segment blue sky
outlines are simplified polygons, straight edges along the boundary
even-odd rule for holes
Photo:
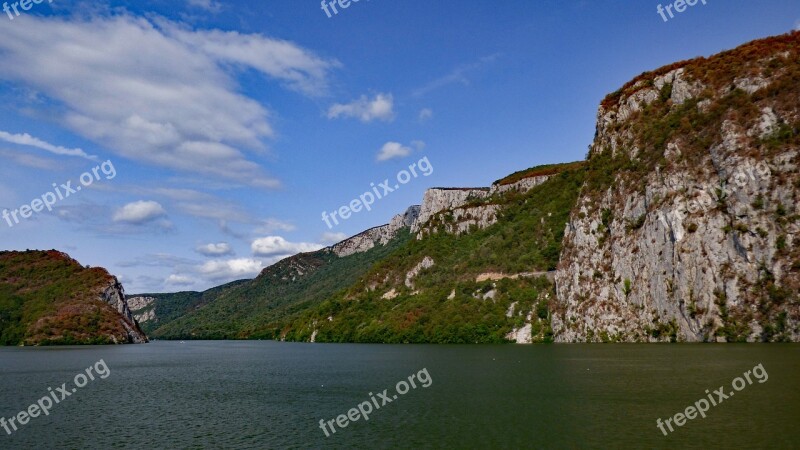
[[[791,0],[713,0],[689,8],[665,23],[656,11],[660,1],[540,1],[362,0],[328,18],[317,0],[199,0],[75,1],[57,0],[0,18],[0,209],[21,212],[0,220],[0,248],[15,250],[57,248],[88,265],[105,267],[122,279],[128,293],[202,290],[234,279],[255,277],[262,268],[295,252],[311,250],[383,223],[422,199],[425,189],[436,186],[484,186],[512,172],[535,165],[583,159],[593,136],[596,110],[601,99],[639,73],[682,59],[706,56],[758,38],[785,33],[799,25],[800,5]],[[321,219],[322,210],[330,213],[424,157],[434,169],[429,176],[421,175],[331,229]],[[35,199],[55,199],[69,179],[75,192],[44,209]],[[87,170],[92,180],[78,192],[79,178]],[[24,204],[43,211],[20,216]]]

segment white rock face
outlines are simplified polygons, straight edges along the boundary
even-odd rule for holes
[[[764,78],[759,76],[760,77],[749,77],[737,78],[734,82],[735,86],[745,91],[749,94],[751,94],[769,85],[769,81]]]
[[[158,299],[151,297],[136,296],[138,297],[132,297],[127,300],[129,307],[131,310],[136,321],[143,323],[154,320],[156,319],[154,304]]]
[[[780,285],[793,261],[786,256],[797,243],[797,226],[776,223],[776,208],[784,208],[786,218],[799,213],[798,149],[786,148],[765,158],[752,157],[761,154],[756,139],[772,132],[781,117],[771,106],[763,106],[760,119],[745,125],[731,119],[725,120],[700,163],[683,164],[681,135],[666,144],[665,155],[669,170],[655,170],[633,185],[618,177],[599,199],[581,196],[566,228],[560,265],[555,277],[559,312],[551,317],[556,342],[598,340],[600,334],[626,341],[656,341],[670,338],[654,330],[675,328],[678,340],[693,342],[716,339],[713,333],[723,325],[723,313],[751,318],[741,325],[749,327],[748,341],[758,340],[763,330],[759,317],[759,283],[768,272]],[[704,87],[685,79],[681,68],[653,81],[654,88],[645,88],[629,98],[621,98],[617,106],[599,111],[596,138],[590,151],[597,154],[607,147],[616,152],[627,151],[634,159],[638,153],[634,136],[621,125],[636,109],[654,99],[649,91],[671,83],[674,105],[700,93]],[[765,79],[757,77],[736,80],[737,87],[752,93],[768,84]],[[797,306],[793,306],[786,321],[789,337],[797,342]],[[603,223],[603,210],[612,218],[607,228]],[[779,252],[775,244],[781,239],[787,251]],[[791,115],[798,117],[796,107]]]
[[[513,191],[525,192],[545,182],[550,176],[539,176],[525,178],[514,183],[505,185],[494,185],[489,188],[433,188],[426,191],[422,205],[411,206],[405,212],[394,217],[388,224],[372,228],[329,247],[340,258],[367,251],[378,245],[384,245],[393,239],[401,229],[408,228],[420,239],[432,218],[448,213],[452,217],[446,228],[447,232],[457,234],[468,232],[471,227],[485,228],[496,222],[500,207],[492,204],[470,207],[464,206],[473,201],[484,200],[496,194],[501,194]]]
[[[748,131],[748,136],[756,136],[759,138],[764,138],[776,131],[779,123],[779,118],[771,107],[764,107],[762,110],[762,114],[758,124]]]
[[[506,312],[506,316],[507,318],[511,318],[514,314],[515,308],[518,303],[517,301],[513,302],[512,302]]]
[[[411,229],[412,232],[418,232],[422,226],[428,223],[435,214],[445,210],[452,210],[461,207],[469,202],[473,200],[484,199],[490,196],[490,188],[432,188],[425,192],[418,219]]]
[[[106,288],[101,292],[100,297],[103,301],[115,308],[122,317],[120,321],[127,332],[129,342],[134,343],[144,343],[148,342],[147,338],[138,326],[126,300],[123,287],[116,277],[112,277],[112,280]]]
[[[516,328],[510,332],[506,335],[506,339],[510,340],[518,344],[532,344],[532,326],[529,322],[520,328]]]
[[[411,269],[406,275],[405,280],[405,284],[407,288],[414,289],[413,279],[423,270],[433,267],[435,263],[433,259],[427,256],[423,258],[423,260]]]
[[[155,320],[156,318],[155,310],[154,309],[150,309],[146,311],[145,311],[140,314],[135,314],[134,316],[135,320],[139,322],[140,324]]]
[[[358,253],[366,252],[379,244],[384,245],[393,239],[401,229],[412,227],[420,213],[420,206],[411,206],[405,212],[394,217],[389,224],[372,228],[336,244],[329,248],[339,257],[343,257]]]
[[[481,204],[473,206],[466,206],[473,202],[481,203],[497,194],[502,194],[512,191],[525,192],[545,182],[550,176],[538,176],[525,178],[514,183],[505,185],[494,185],[489,188],[433,188],[426,191],[417,221],[411,228],[412,233],[417,233],[417,238],[421,239],[426,233],[433,232],[438,224],[443,224],[446,232],[458,235],[468,232],[472,227],[485,228],[496,223],[498,215],[501,209],[499,205],[491,204]]]
[[[136,297],[132,297],[127,300],[128,305],[131,310],[135,312],[148,307],[152,306],[157,299],[153,297],[148,297],[138,296]]]

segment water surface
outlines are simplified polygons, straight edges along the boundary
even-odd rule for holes
[[[106,379],[97,378],[52,408],[50,415],[35,418],[10,436],[0,427],[0,449],[206,449],[343,448],[797,448],[800,442],[800,345],[606,345],[470,346],[303,344],[260,341],[199,341],[195,342],[156,342],[145,345],[51,348],[0,348],[0,416],[8,419],[64,383],[71,387],[75,376],[102,359],[111,371]],[[761,363],[770,377],[763,384],[756,381],[709,411],[706,418],[695,418],[665,437],[656,426],[656,419],[672,417],[722,385],[731,392],[731,381]],[[425,368],[433,381],[427,389],[420,385],[370,415],[327,437],[319,426],[320,419],[332,420],[385,389],[394,394],[396,383]]]

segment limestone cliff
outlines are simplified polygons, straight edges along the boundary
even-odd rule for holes
[[[412,227],[417,220],[420,213],[420,206],[411,206],[402,214],[396,215],[388,224],[381,226],[372,228],[340,242],[328,248],[339,257],[343,257],[358,253],[362,253],[372,249],[376,244],[385,245],[394,238],[401,229]]]
[[[560,264],[556,277],[558,299],[553,325],[557,341],[750,341],[799,340],[800,237],[798,231],[800,178],[798,168],[800,116],[800,32],[760,41],[710,58],[687,61],[640,76],[604,101],[598,112],[596,135],[588,156],[589,177],[567,224]]]
[[[426,191],[417,221],[411,227],[411,231],[417,234],[417,238],[421,239],[426,233],[435,232],[440,225],[445,231],[456,235],[466,233],[473,227],[480,229],[486,228],[497,222],[498,214],[502,208],[498,205],[498,196],[504,195],[515,192],[524,193],[546,181],[550,175],[528,176],[510,183],[497,182],[487,188],[431,188]]]
[[[156,301],[159,300],[155,297],[147,296],[137,296],[135,297],[129,297],[127,301],[136,321],[143,324],[156,319],[155,308]]]
[[[131,311],[125,296],[123,286],[116,277],[112,276],[100,294],[100,298],[107,303],[118,312],[121,317],[120,323],[125,330],[127,335],[126,341],[132,343],[146,343],[148,340],[143,331],[141,330],[138,322]]]

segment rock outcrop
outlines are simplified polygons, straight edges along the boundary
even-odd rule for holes
[[[129,306],[124,293],[124,288],[117,278],[112,276],[106,287],[102,291],[100,298],[105,302],[112,306],[121,316],[120,322],[125,329],[127,334],[127,340],[131,343],[145,343],[149,341],[141,329]]]
[[[334,252],[338,257],[343,257],[358,253],[366,252],[379,244],[384,245],[393,239],[401,229],[412,227],[415,224],[420,213],[420,206],[411,206],[402,214],[396,215],[388,224],[372,228],[340,242],[330,247],[330,251]]]
[[[800,282],[798,271],[798,227],[800,186],[797,130],[800,117],[797,76],[800,72],[799,33],[759,42],[714,57],[687,62],[642,76],[603,103],[598,113],[596,138],[590,149],[589,166],[617,166],[612,180],[588,180],[567,226],[557,275],[558,311],[552,320],[557,341],[742,341],[799,340],[800,311],[795,298]]]
[[[414,289],[414,278],[422,271],[430,268],[435,265],[435,260],[427,256],[409,271],[407,272],[404,283],[407,288]]]
[[[426,233],[435,232],[441,225],[447,233],[459,235],[467,232],[473,227],[483,229],[496,223],[501,207],[493,203],[492,199],[499,195],[504,195],[512,192],[523,193],[543,183],[548,179],[549,175],[526,177],[513,183],[503,184],[496,183],[487,188],[431,188],[426,191],[417,221],[411,226],[411,230],[420,240]]]
[[[136,321],[141,324],[156,320],[155,305],[158,298],[146,296],[137,296],[135,297],[129,297],[127,300],[128,305]]]

